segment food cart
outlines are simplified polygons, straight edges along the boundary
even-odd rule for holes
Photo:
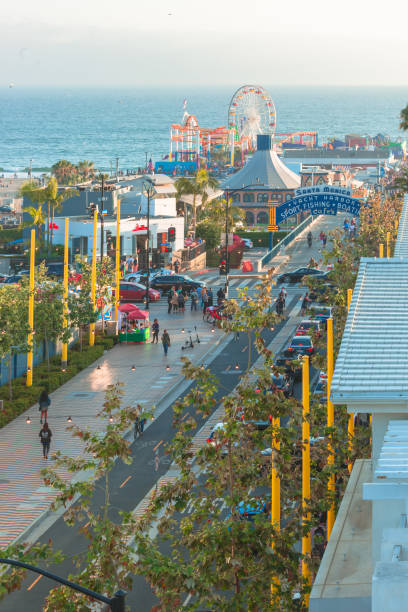
[[[150,337],[150,330],[149,315],[148,311],[141,310],[136,306],[132,304],[122,304],[118,307],[121,314],[121,323],[119,333],[119,343],[126,342],[130,342],[143,343],[148,341]]]

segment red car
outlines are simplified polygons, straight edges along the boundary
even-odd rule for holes
[[[146,295],[146,287],[142,284],[131,282],[120,282],[120,300],[132,302],[133,301],[137,302],[141,302],[145,299]],[[158,301],[160,298],[160,292],[154,289],[150,288],[149,291],[149,301]]]

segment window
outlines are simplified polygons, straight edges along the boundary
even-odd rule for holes
[[[247,225],[254,225],[255,221],[254,213],[247,211],[245,217],[246,217],[246,221]]]
[[[259,203],[268,202],[269,196],[268,198],[268,193],[258,193],[257,196],[257,202]]]
[[[266,212],[259,212],[257,216],[257,223],[260,224],[264,225],[268,224],[268,216]]]
[[[235,202],[240,202],[241,198],[240,197],[240,193],[234,193],[232,196],[232,200],[235,204]]]
[[[243,194],[243,202],[246,203],[255,202],[254,193],[248,193],[248,192]]]

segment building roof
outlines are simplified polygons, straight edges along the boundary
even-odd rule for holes
[[[394,250],[394,256],[408,258],[408,194],[406,194],[404,198],[404,203],[399,222],[397,238]]]
[[[408,376],[407,371],[408,341],[408,259],[392,258],[388,259],[362,258],[350,308],[346,323],[331,385],[332,400],[336,403],[380,402],[385,400],[389,403],[408,403]]]
[[[228,178],[221,186],[224,189],[241,189],[245,188],[250,189],[295,189],[299,187],[301,182],[300,177],[285,165],[274,151],[270,150],[257,150],[243,168]]]

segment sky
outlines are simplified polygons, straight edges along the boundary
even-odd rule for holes
[[[112,86],[233,86],[248,82],[282,85],[368,85],[400,86],[408,84],[408,54],[406,50],[406,25],[408,18],[408,1],[394,0],[388,3],[377,0],[343,0],[337,3],[321,0],[205,0],[201,3],[190,0],[38,0],[10,0],[2,4],[0,16],[0,87],[7,87],[12,82],[17,86]]]

